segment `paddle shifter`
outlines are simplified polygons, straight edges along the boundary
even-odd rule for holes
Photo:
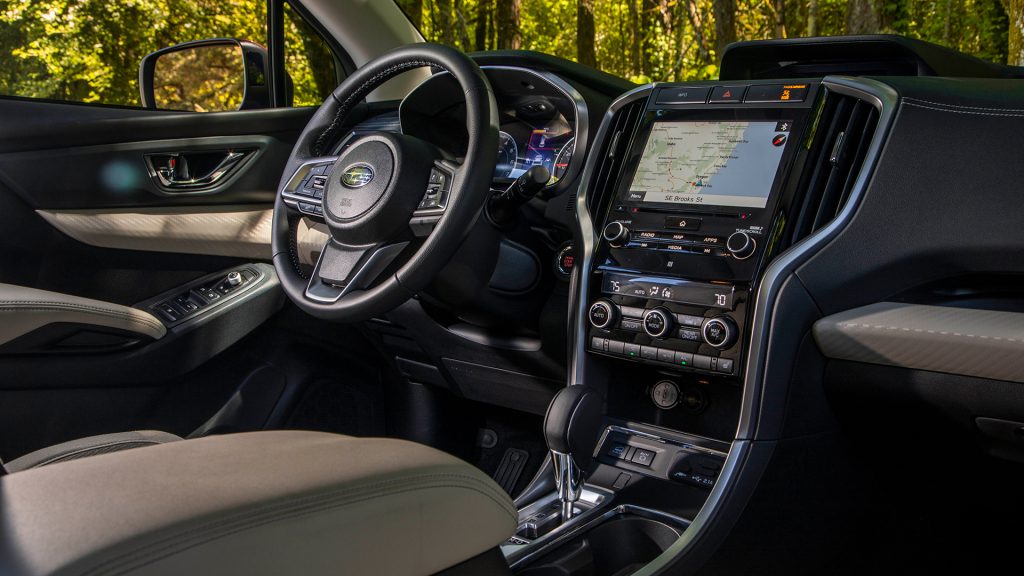
[[[572,385],[560,390],[551,401],[545,417],[544,429],[547,444],[552,453],[555,466],[555,478],[561,505],[562,522],[566,521],[573,517],[575,510],[574,505],[579,500],[584,479],[583,474],[591,463],[595,446],[601,427],[605,400],[595,391],[583,385]]]

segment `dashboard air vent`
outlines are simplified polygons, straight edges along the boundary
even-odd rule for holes
[[[611,189],[615,184],[624,162],[631,138],[639,120],[645,105],[645,101],[640,99],[623,107],[617,111],[611,120],[611,127],[603,141],[598,143],[599,163],[596,170],[589,196],[589,208],[592,213],[596,213],[598,207],[609,195],[615,193]]]
[[[877,109],[866,101],[829,91],[821,106],[810,145],[808,158],[798,189],[803,191],[803,197],[790,230],[789,246],[808,236],[834,219],[847,201],[853,185],[861,169],[879,118]]]

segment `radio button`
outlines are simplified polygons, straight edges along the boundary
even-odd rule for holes
[[[677,230],[698,230],[702,223],[702,218],[674,217],[670,216],[665,218],[665,222],[664,227],[668,229]]]
[[[644,329],[648,335],[657,338],[662,338],[669,334],[671,330],[673,322],[673,314],[664,308],[659,307],[648,311],[644,316]]]

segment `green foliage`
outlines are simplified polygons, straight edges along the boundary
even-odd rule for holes
[[[42,0],[0,0],[0,94],[121,105],[139,106],[138,65],[145,55],[158,49],[193,40],[230,36],[266,45],[266,0]],[[292,13],[286,21],[287,69],[294,83],[295,103],[300,104],[318,104],[337,83],[329,53],[318,38]],[[310,56],[320,59],[315,67],[309,63]]]
[[[720,55],[715,53],[717,31],[714,19],[713,0],[592,0],[595,25],[594,43],[598,68],[637,83],[717,78]],[[467,51],[499,48],[490,30],[478,35],[479,25],[494,27],[497,1],[519,3],[519,45],[515,47],[576,59],[577,49],[576,24],[578,0],[398,0],[428,40],[448,44]],[[1006,63],[1009,22],[1001,0],[870,0],[878,26],[874,32],[900,34],[952,47],[990,61]],[[842,35],[847,33],[849,0],[736,0],[735,23],[737,39],[748,40],[815,35]],[[486,38],[483,46],[473,39]]]

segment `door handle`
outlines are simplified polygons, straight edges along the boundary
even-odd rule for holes
[[[199,191],[213,187],[241,166],[243,160],[251,154],[254,150],[223,150],[217,151],[178,152],[154,153],[145,155],[150,173],[161,187],[171,191]]]

